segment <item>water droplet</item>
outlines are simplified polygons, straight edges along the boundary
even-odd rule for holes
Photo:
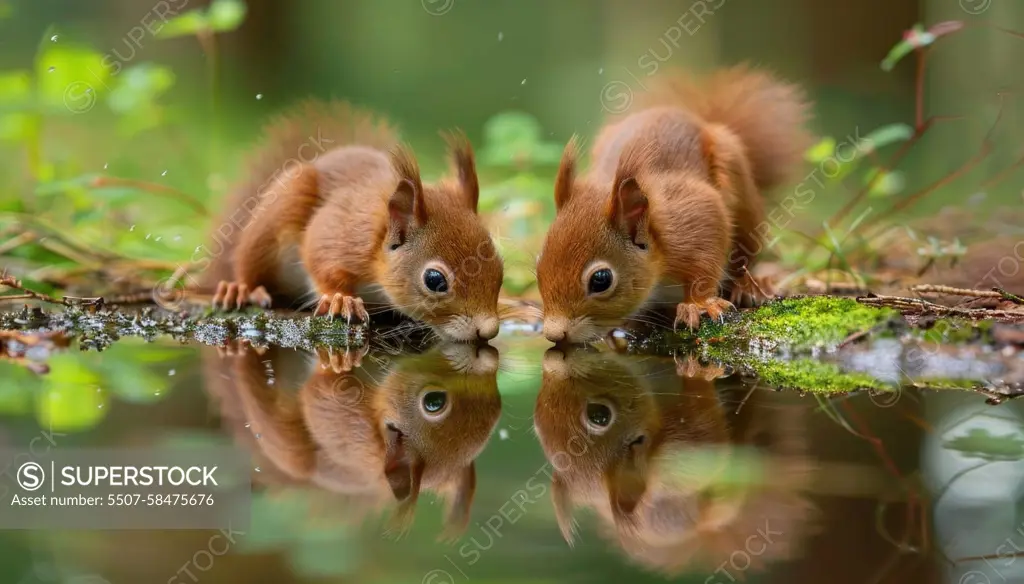
[[[51,73],[55,71],[55,66],[50,66],[47,71]]]
[[[260,467],[255,467],[255,472],[261,472],[261,471]]]
[[[99,404],[98,407],[99,408],[101,408],[99,409],[103,408],[103,404]]]
[[[175,241],[180,241],[181,239],[181,235],[177,235],[172,239]]]
[[[263,96],[263,94],[261,93],[259,93],[255,96],[257,100],[262,100]]]
[[[599,68],[598,73],[599,75],[603,75],[604,68]]]
[[[261,435],[260,433],[256,433],[255,436],[255,437],[258,441],[261,437]]]
[[[162,393],[159,391],[155,391],[154,394],[156,396],[158,396]]]
[[[166,170],[164,170],[161,174],[161,176],[166,176],[168,171]]]
[[[107,163],[105,163],[103,167],[104,170],[108,169],[109,164]]]
[[[252,423],[246,423],[244,427],[246,428],[250,428],[251,424]]]
[[[146,237],[147,241],[148,240],[151,238],[151,234],[147,234]]]
[[[162,236],[158,236],[155,240],[156,241],[160,241],[162,238]]]
[[[527,81],[528,80],[524,78],[521,83],[521,85],[525,85]]]
[[[102,391],[100,387],[97,387],[96,390],[97,392],[101,392]]]
[[[173,376],[176,374],[176,370],[174,369],[170,369],[168,372],[168,376]]]
[[[132,226],[131,224],[130,231],[132,232],[134,231],[136,226],[133,224]]]
[[[87,94],[91,94],[92,92],[93,91],[91,87],[89,88],[87,88],[85,92]]]
[[[503,39],[503,32],[499,32],[497,37],[499,42],[501,42]]]
[[[57,42],[59,36],[55,34],[54,35],[50,37],[51,42]]]
[[[508,439],[509,435],[509,432],[505,429],[503,428],[499,430],[499,436],[500,440],[504,440]]]

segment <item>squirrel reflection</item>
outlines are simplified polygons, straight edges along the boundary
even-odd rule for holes
[[[221,398],[221,414],[240,436],[254,443],[254,448],[273,464],[283,481],[314,485],[343,496],[351,515],[395,507],[391,525],[400,533],[409,527],[421,490],[428,490],[444,498],[447,504],[446,530],[449,537],[460,533],[467,525],[476,485],[474,462],[493,432],[502,407],[496,381],[498,354],[493,347],[456,344],[437,346],[422,354],[362,358],[360,367],[325,352],[315,355],[272,347],[261,355],[248,346],[225,359],[209,359],[211,387]],[[268,478],[265,467],[260,478]]]
[[[752,391],[742,416],[727,415],[713,381],[723,370],[699,366],[694,359],[676,363],[671,358],[629,356],[583,349],[551,349],[544,355],[542,387],[536,403],[535,429],[552,468],[552,498],[561,534],[572,545],[577,529],[573,514],[574,505],[593,509],[600,520],[602,535],[616,542],[631,559],[649,568],[674,576],[688,569],[713,569],[741,552],[737,567],[741,571],[762,567],[768,562],[792,557],[813,516],[813,507],[799,491],[809,480],[811,470],[798,420],[783,419],[787,410],[758,408]]]

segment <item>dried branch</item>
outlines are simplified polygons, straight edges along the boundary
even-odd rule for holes
[[[22,294],[9,297],[0,296],[0,301],[11,299],[24,299],[29,298],[45,302],[65,306],[69,305],[66,301],[58,300],[48,295],[36,292],[23,286],[20,281],[16,280],[13,276],[8,275],[5,270],[0,275],[0,286],[14,289],[23,292]]]

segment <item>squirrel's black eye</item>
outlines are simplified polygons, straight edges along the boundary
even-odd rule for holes
[[[612,413],[610,408],[604,404],[596,403],[587,403],[586,416],[588,421],[595,426],[601,428],[607,427],[612,422]]]
[[[590,276],[588,284],[588,294],[598,294],[606,291],[611,288],[613,281],[613,274],[611,270],[605,268],[596,271]]]
[[[447,403],[447,393],[442,391],[432,391],[425,393],[422,399],[422,404],[425,411],[432,414],[437,413],[444,409]]]
[[[435,293],[443,293],[448,291],[448,283],[444,275],[438,269],[429,269],[424,272],[424,283],[427,289]]]

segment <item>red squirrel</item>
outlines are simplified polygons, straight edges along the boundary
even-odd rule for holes
[[[335,493],[344,514],[354,520],[393,506],[392,527],[400,534],[411,526],[421,491],[434,493],[445,501],[447,509],[445,536],[455,536],[467,527],[476,487],[475,461],[491,437],[501,413],[501,400],[496,381],[499,359],[498,351],[489,345],[447,343],[430,348],[426,353],[382,359],[377,354],[359,367],[339,366],[327,350],[319,350],[317,355],[271,347],[263,355],[242,343],[226,360],[207,353],[205,377],[208,389],[220,402],[221,416],[236,433],[236,439],[248,443],[265,461],[259,478],[285,484],[309,484]]]
[[[653,80],[649,94],[638,96],[639,110],[603,127],[591,153],[592,163],[589,173],[577,177],[577,142],[574,136],[564,151],[553,189],[557,215],[549,230],[537,267],[538,286],[543,300],[545,337],[554,342],[586,342],[595,340],[638,312],[675,304],[675,323],[696,328],[703,313],[716,318],[740,301],[753,302],[766,296],[746,272],[762,249],[763,193],[788,180],[797,169],[812,139],[804,127],[810,109],[802,91],[767,74],[742,66],[722,71],[699,82],[677,72]]]
[[[494,338],[498,332],[498,298],[503,276],[502,261],[485,226],[477,214],[479,187],[472,146],[462,133],[453,133],[448,140],[455,175],[433,183],[423,183],[415,156],[398,138],[395,130],[380,117],[342,102],[305,101],[267,126],[263,146],[250,159],[246,182],[231,194],[223,227],[245,223],[237,233],[231,229],[207,276],[206,286],[216,285],[214,305],[226,310],[248,304],[289,306],[303,300],[316,305],[315,314],[368,321],[370,316],[363,301],[389,307],[432,327],[443,339],[463,341]]]
[[[596,352],[582,347],[550,348],[544,356],[542,384],[535,407],[535,431],[551,467],[551,494],[558,525],[566,542],[573,546],[577,528],[573,510],[591,509],[598,516],[599,533],[637,563],[671,577],[712,569],[738,549],[746,549],[754,559],[749,566],[757,572],[767,564],[796,557],[805,537],[817,528],[817,513],[807,494],[815,468],[807,453],[806,421],[801,409],[764,401],[773,392],[746,392],[741,416],[723,403],[715,381],[726,375],[722,367],[702,366],[693,358],[681,359]],[[752,540],[767,523],[774,530],[771,542]]]

